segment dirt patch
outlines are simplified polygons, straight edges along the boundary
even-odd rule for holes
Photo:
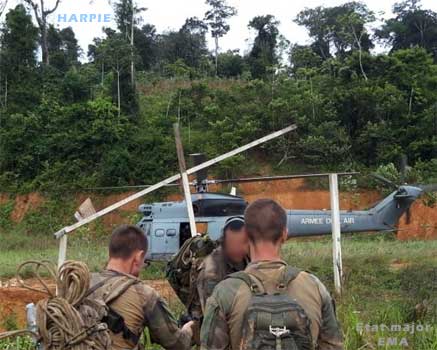
[[[21,288],[0,288],[0,332],[5,331],[6,324],[8,321],[16,324],[18,328],[25,328],[26,324],[26,313],[25,308],[28,303],[36,303],[40,300],[46,297],[46,294],[29,291]]]
[[[273,198],[286,208],[291,209],[330,209],[330,191],[308,189],[303,179],[294,179],[263,182],[242,183],[238,185],[238,191],[249,203],[259,198]],[[437,208],[426,207],[419,199],[413,205],[411,209],[411,220],[407,224],[405,216],[400,220],[398,238],[403,240],[408,239],[437,239]],[[340,203],[341,209],[348,210],[364,209],[370,207],[382,198],[377,191],[361,191],[357,192],[340,193]],[[130,222],[129,217],[137,211],[139,205],[147,201],[147,197],[138,199],[103,217],[103,225],[110,232],[117,224]],[[19,222],[24,218],[28,211],[36,208],[44,202],[44,198],[40,194],[33,193],[15,197],[15,207],[11,216],[14,221]],[[101,209],[129,196],[135,192],[130,192],[104,195],[87,193],[77,194],[76,199],[77,208],[87,197],[91,198],[96,210]],[[172,201],[181,200],[182,196],[176,193],[168,196],[165,200]],[[211,192],[219,192],[225,190],[220,186],[213,185],[209,187]],[[0,204],[6,202],[10,197],[5,194],[0,194]]]
[[[28,290],[28,289],[17,287],[18,283],[15,279],[6,281],[3,281],[0,287],[0,332],[6,331],[5,327],[7,322],[14,322],[20,329],[26,327],[26,313],[25,308],[28,303],[36,303],[42,299],[47,298],[47,294]],[[155,289],[167,302],[174,301],[177,297],[173,290],[166,280],[147,280],[143,282]],[[35,279],[30,279],[25,281],[27,285],[31,286],[35,288],[39,288],[39,282]],[[55,287],[54,281],[49,279],[43,279],[53,291]]]
[[[412,265],[411,263],[407,262],[397,259],[395,260],[394,260],[390,263],[389,268],[394,271],[398,271],[409,267]]]
[[[15,199],[15,205],[11,215],[11,219],[15,222],[21,222],[28,211],[36,209],[44,203],[44,198],[38,193],[30,193],[25,195],[18,195]]]
[[[437,239],[437,207],[429,207],[423,204],[422,200],[417,200],[412,206],[410,210],[410,218],[408,223],[406,214],[402,217],[399,223],[399,229],[397,235],[398,238],[402,240],[415,239],[424,239],[428,240],[433,239]]]

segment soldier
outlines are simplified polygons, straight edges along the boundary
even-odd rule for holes
[[[283,208],[272,200],[262,199],[254,202],[247,207],[245,214],[245,227],[249,239],[251,262],[244,272],[233,274],[217,285],[207,303],[201,331],[201,349],[230,349],[234,350],[279,349],[298,349],[339,350],[343,349],[342,337],[336,317],[334,304],[325,286],[313,275],[288,266],[280,257],[281,247],[287,237],[287,217]]]
[[[140,346],[138,343],[145,327],[148,328],[152,341],[159,344],[166,349],[175,350],[189,349],[191,345],[193,321],[185,324],[183,328],[179,329],[176,321],[170,312],[166,304],[154,289],[142,283],[138,278],[140,271],[144,265],[144,261],[148,245],[147,238],[142,230],[132,225],[121,225],[114,230],[111,237],[109,247],[109,261],[105,270],[98,274],[93,274],[91,282],[90,297],[101,301],[105,295],[117,293],[109,305],[111,313],[103,320],[111,331],[112,350],[119,350],[136,349]]]
[[[220,240],[220,245],[205,258],[192,267],[192,277],[189,279],[195,282],[190,287],[193,294],[190,304],[187,306],[189,317],[184,319],[195,319],[195,324],[193,328],[194,332],[194,343],[200,346],[200,328],[207,299],[211,296],[215,286],[228,275],[236,272],[244,270],[248,263],[248,240],[247,235],[244,229],[244,218],[240,216],[228,218],[222,230],[222,236]]]
[[[247,235],[244,228],[244,218],[240,216],[236,216],[228,219],[225,223],[222,236],[219,247],[214,250],[201,264],[199,273],[197,279],[197,288],[202,314],[206,305],[206,301],[211,295],[216,285],[228,275],[245,269],[248,263],[248,251],[249,247]]]

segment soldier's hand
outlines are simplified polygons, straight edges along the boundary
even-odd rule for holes
[[[193,328],[195,324],[195,322],[193,321],[189,321],[189,322],[185,324],[182,328],[182,331],[185,332],[190,335],[191,338],[193,335]]]

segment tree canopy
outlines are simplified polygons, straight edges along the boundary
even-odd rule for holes
[[[437,171],[437,65],[436,60],[437,14],[422,7],[418,0],[410,0],[395,4],[392,18],[375,28],[375,13],[360,2],[349,2],[331,7],[305,8],[293,20],[307,29],[310,39],[307,45],[291,43],[280,33],[280,22],[271,14],[256,16],[247,24],[253,35],[249,48],[211,52],[207,46],[208,31],[217,40],[230,30],[229,18],[237,12],[222,1],[208,1],[209,10],[203,19],[190,17],[178,28],[159,32],[153,24],[141,21],[141,10],[130,0],[121,0],[115,3],[118,21],[118,29],[104,28],[104,34],[87,47],[87,62],[72,29],[47,25],[45,44],[41,40],[42,28],[32,21],[31,10],[20,4],[7,12],[0,33],[0,183],[3,190],[18,191],[72,189],[103,185],[147,184],[159,180],[177,169],[172,128],[174,121],[180,121],[186,152],[204,152],[211,157],[292,123],[299,124],[296,132],[253,151],[259,164],[268,163],[271,172],[339,170],[358,170],[369,171],[396,162],[405,154],[422,179]],[[228,176],[262,172],[261,165],[239,156],[216,167],[217,175]],[[47,46],[48,61],[40,60],[43,45]],[[386,52],[372,50],[377,44],[388,48]]]

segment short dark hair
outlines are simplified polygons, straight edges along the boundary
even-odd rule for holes
[[[285,211],[276,201],[269,199],[258,199],[248,206],[245,211],[245,221],[248,237],[252,242],[265,241],[269,241],[275,243],[280,239],[287,224],[287,216]]]
[[[244,226],[245,222],[244,223],[244,218],[241,216],[235,216],[227,219],[225,223],[223,228],[223,232],[227,231],[228,230],[233,231],[237,231],[241,230]]]
[[[220,240],[220,242],[224,247],[227,234],[227,232],[231,231],[232,232],[237,232],[242,230],[245,225],[243,216],[234,216],[236,217],[231,217],[227,219],[222,230],[222,236]]]
[[[109,258],[116,258],[127,259],[133,255],[137,251],[142,250],[146,252],[148,248],[148,241],[146,236],[144,232],[138,227],[134,225],[128,225],[124,224],[115,228],[112,233],[109,245]]]

